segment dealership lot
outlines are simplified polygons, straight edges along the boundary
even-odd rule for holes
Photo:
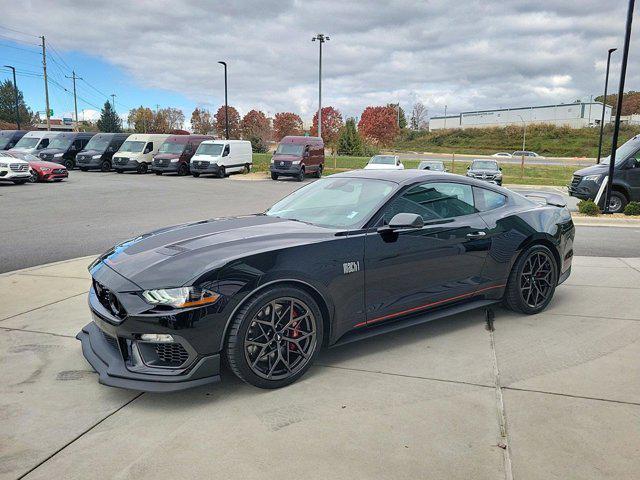
[[[243,384],[225,370],[222,383],[173,394],[143,394],[98,385],[97,376],[83,358],[75,334],[90,320],[85,297],[90,284],[86,267],[95,255],[121,240],[160,226],[220,216],[246,214],[262,210],[302,184],[294,181],[251,180],[251,175],[222,179],[86,172],[74,172],[67,183],[0,187],[0,201],[13,207],[2,211],[6,246],[0,255],[0,337],[0,446],[0,479],[25,478],[274,478],[298,472],[308,478],[510,478],[632,478],[640,468],[638,457],[640,401],[640,269],[640,228],[578,227],[573,275],[559,288],[549,310],[529,318],[498,308],[492,333],[481,310],[322,352],[319,361],[301,381],[282,390],[264,391]]]
[[[487,330],[482,310],[323,352],[317,365],[298,383],[277,391],[264,391],[242,384],[230,372],[223,375],[223,383],[173,394],[142,394],[102,386],[82,356],[75,334],[89,320],[86,302],[89,257],[0,275],[0,365],[1,459],[0,478],[67,478],[275,478],[299,471],[309,478],[503,478],[510,468],[514,478],[633,478],[639,469],[640,366],[640,259],[576,257],[573,276],[559,289],[548,311],[528,318],[497,309],[493,335]],[[505,409],[499,408],[497,393],[501,394]],[[501,435],[502,412],[506,437]]]

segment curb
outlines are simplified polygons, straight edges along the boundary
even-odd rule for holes
[[[640,228],[640,219],[628,219],[608,217],[604,216],[600,217],[587,217],[572,215],[574,225],[579,226],[611,227]]]

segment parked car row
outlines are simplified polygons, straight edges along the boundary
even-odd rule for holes
[[[0,181],[11,182],[15,184],[34,183],[38,182],[61,181],[68,177],[68,172],[65,166],[56,163],[44,161],[30,154],[12,153],[4,151],[0,151]]]

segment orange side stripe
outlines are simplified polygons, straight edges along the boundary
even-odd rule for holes
[[[409,313],[417,311],[451,301],[475,295],[484,291],[505,287],[507,284],[503,284],[489,287],[486,287],[476,291],[441,300],[423,305],[415,307],[391,314],[375,318],[374,319],[356,324],[354,328],[382,321],[387,319],[394,318]]]

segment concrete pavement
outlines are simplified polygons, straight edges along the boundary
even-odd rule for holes
[[[497,308],[493,332],[487,331],[483,312],[477,311],[323,352],[317,363],[300,382],[278,391],[263,391],[247,386],[225,372],[222,384],[166,395],[131,392],[99,385],[73,336],[89,319],[85,294],[89,286],[88,257],[0,275],[0,475],[0,479],[27,478],[31,479],[154,478],[276,478],[294,475],[311,479],[414,479],[418,478],[531,479],[632,479],[640,470],[640,363],[640,258],[575,257],[573,276],[558,289],[549,310],[535,316],[522,316]]]

